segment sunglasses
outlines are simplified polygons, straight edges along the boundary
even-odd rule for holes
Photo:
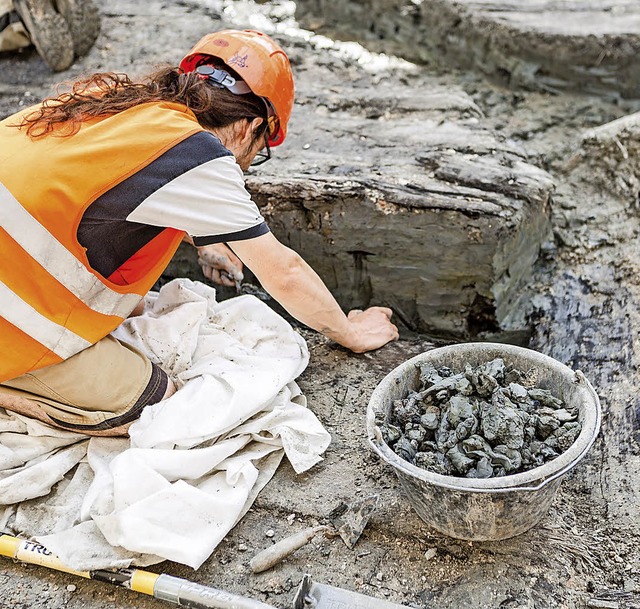
[[[250,166],[257,166],[262,164],[266,162],[271,159],[271,155],[270,148],[268,141],[268,136],[269,134],[267,130],[264,136],[264,140],[265,146],[262,150],[257,153],[252,162]]]

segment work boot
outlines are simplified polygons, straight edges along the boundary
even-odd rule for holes
[[[100,32],[100,14],[97,7],[92,0],[54,0],[56,6],[58,11],[63,17],[67,23],[73,40],[73,47],[77,57],[81,57],[87,54],[92,47]]]
[[[36,50],[45,63],[54,71],[61,71],[66,69],[73,63],[74,57],[73,41],[70,30],[64,18],[55,9],[51,0],[13,0],[15,10],[22,21]]]

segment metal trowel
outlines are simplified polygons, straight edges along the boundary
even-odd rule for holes
[[[310,575],[305,575],[298,589],[294,602],[293,609],[408,609],[405,605],[401,605],[388,601],[361,594],[348,590],[312,581]]]
[[[332,524],[310,527],[283,539],[255,555],[250,562],[250,567],[254,573],[259,573],[275,566],[298,549],[310,542],[317,534],[322,533],[328,537],[339,536],[349,548],[353,549],[377,506],[380,496],[376,494],[367,497],[350,505],[343,503],[331,512],[328,519]]]

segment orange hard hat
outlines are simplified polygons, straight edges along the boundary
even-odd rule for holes
[[[204,36],[180,62],[179,67],[185,72],[194,72],[198,66],[211,63],[209,58],[214,57],[219,59],[241,77],[253,93],[265,100],[269,113],[268,125],[269,129],[268,141],[270,146],[277,146],[284,141],[294,102],[294,87],[293,76],[288,57],[281,47],[270,37],[260,32],[252,30],[222,30]]]

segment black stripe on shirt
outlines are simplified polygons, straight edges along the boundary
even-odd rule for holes
[[[270,232],[270,230],[265,222],[263,222],[256,226],[236,232],[212,236],[192,237],[195,246],[204,246],[219,243],[245,240],[260,236]]]
[[[198,132],[179,143],[137,172],[112,188],[97,199],[86,209],[79,226],[77,235],[79,243],[87,249],[87,256],[91,267],[103,276],[108,277],[132,256],[166,228],[127,221],[126,218],[151,195],[166,184],[194,168],[215,159],[233,155],[216,136],[208,132]]]

